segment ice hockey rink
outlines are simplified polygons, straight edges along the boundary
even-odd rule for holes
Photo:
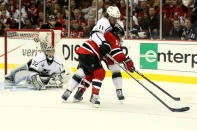
[[[105,78],[100,94],[101,102],[101,108],[94,108],[89,101],[91,91],[90,87],[84,95],[84,100],[79,103],[72,103],[74,91],[66,103],[62,101],[61,96],[65,89],[50,89],[42,91],[28,90],[4,90],[2,84],[3,80],[2,69],[1,72],[0,80],[1,84],[0,91],[0,131],[73,131],[144,131],[197,131],[197,85],[187,84],[182,84],[154,81],[164,89],[174,96],[183,98],[183,101],[178,102],[171,99],[156,88],[144,80],[141,80],[145,86],[150,89],[170,106],[173,107],[180,107],[189,106],[190,110],[186,112],[180,112],[178,113],[170,111],[151,95],[142,87],[132,79],[123,79],[123,92],[126,98],[122,104],[117,100],[114,87],[111,78]]]

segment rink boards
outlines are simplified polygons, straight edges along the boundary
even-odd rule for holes
[[[142,40],[124,40],[123,47],[123,52],[131,57],[137,70],[144,74],[152,80],[173,82],[184,83],[197,84],[197,51],[196,53],[197,47],[197,42],[185,41],[164,41]],[[26,41],[25,41],[12,40],[14,41],[9,41],[13,44],[8,46],[8,69],[12,69],[21,64],[25,63],[31,58],[35,57],[36,54],[39,53],[39,45],[34,44],[34,42],[28,41],[28,45]],[[88,39],[67,39],[62,39],[59,47],[63,52],[65,59],[68,64],[67,66],[75,71],[78,63],[77,55],[75,51],[81,44]],[[0,68],[3,69],[4,67],[4,46],[3,42],[0,46]],[[122,72],[123,78],[131,78],[126,73]],[[106,70],[106,76],[111,76],[110,72]],[[0,38],[1,41],[4,41],[4,38]],[[134,74],[136,77],[138,75]]]

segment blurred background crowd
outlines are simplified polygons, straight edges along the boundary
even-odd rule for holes
[[[61,30],[64,37],[68,37],[68,27],[70,24],[69,31],[69,36],[76,38],[85,38],[89,37],[91,31],[95,24],[98,19],[102,17],[102,13],[107,7],[112,5],[116,6],[120,9],[121,15],[121,19],[125,26],[125,32],[126,30],[126,25],[128,25],[127,30],[128,28],[127,38],[134,39],[160,39],[160,34],[162,31],[162,39],[169,40],[197,40],[197,0],[162,0],[162,2],[160,0],[95,0],[45,0],[45,5],[43,2],[44,0],[21,0],[21,7],[19,11],[19,0],[0,0],[0,36],[3,36],[6,29],[39,29],[43,23],[48,23],[46,22],[52,21],[57,24],[61,24],[62,26]],[[162,22],[160,22],[160,9],[161,2],[162,4]],[[43,12],[43,8],[47,9],[45,13]],[[69,4],[70,6],[70,16],[69,13]],[[19,22],[21,26],[19,28]]]

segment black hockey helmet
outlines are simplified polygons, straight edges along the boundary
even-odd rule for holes
[[[125,34],[124,29],[123,28],[119,26],[115,26],[115,28],[114,26],[111,32],[112,34],[113,32],[113,36],[114,35],[118,38],[120,39],[119,36],[123,37]]]
[[[56,16],[55,15],[51,15],[48,17],[49,21],[56,21]]]

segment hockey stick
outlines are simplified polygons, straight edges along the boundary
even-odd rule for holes
[[[129,75],[137,82],[145,89],[152,95],[160,102],[171,111],[174,112],[182,112],[187,111],[191,108],[187,107],[177,108],[173,108],[168,105],[163,101],[156,95],[151,91],[137,79],[128,71],[122,66],[112,57],[108,54],[107,55],[108,59],[109,58],[116,64],[121,68]]]
[[[182,99],[179,97],[175,97],[173,96],[163,89],[158,85],[156,84],[145,76],[138,71],[136,70],[133,71],[137,73],[137,74],[141,76],[149,82],[159,89],[164,93],[174,100],[176,101],[180,101]]]

